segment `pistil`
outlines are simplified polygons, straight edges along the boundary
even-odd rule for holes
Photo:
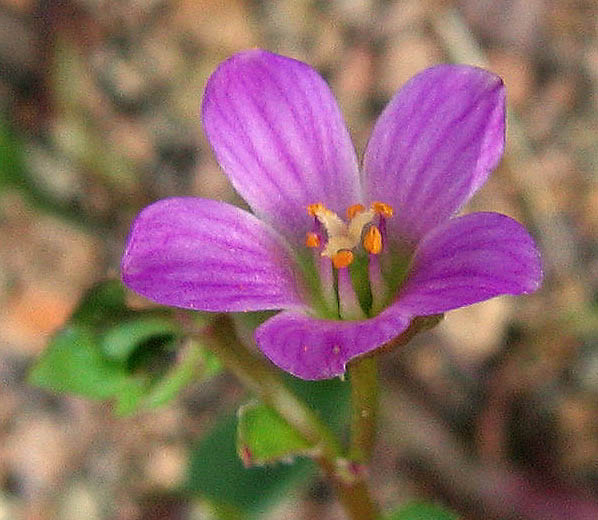
[[[379,255],[375,254],[369,254],[368,269],[369,280],[372,297],[372,303],[370,311],[370,315],[376,315],[382,310],[387,298],[387,293],[388,289],[381,272],[380,259]]]
[[[365,207],[361,204],[354,204],[347,209],[347,216],[350,222],[354,217],[355,217],[355,215],[364,211],[365,211]]]
[[[350,273],[347,267],[337,268],[338,278],[338,292],[339,314],[341,319],[348,320],[354,320],[365,319],[366,317],[359,303],[357,295],[353,286]]]
[[[338,301],[337,292],[335,286],[335,279],[333,266],[331,262],[326,258],[317,253],[314,257],[314,260],[317,266],[322,294],[326,305],[330,311],[336,313],[338,306]]]

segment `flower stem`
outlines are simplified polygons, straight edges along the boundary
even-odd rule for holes
[[[255,394],[262,402],[275,410],[301,435],[310,443],[319,447],[327,457],[336,457],[340,452],[340,447],[334,435],[319,419],[312,410],[295,395],[284,383],[282,379],[272,366],[252,352],[238,340],[231,322],[224,316],[214,321],[206,332],[209,340],[208,347],[240,381],[243,385]]]
[[[330,480],[335,490],[337,496],[343,507],[348,518],[352,520],[375,520],[379,518],[377,506],[371,496],[364,477],[364,473],[356,467],[352,467],[346,468],[344,472],[339,470],[338,465],[331,465],[329,460],[322,458],[316,459],[322,470]],[[352,476],[345,475],[342,479],[340,475],[346,472]]]
[[[287,388],[276,369],[264,360],[255,355],[237,340],[230,320],[223,316],[213,321],[208,329],[200,330],[187,330],[192,335],[201,335],[202,344],[206,342],[206,336],[209,341],[208,346],[221,361],[245,386],[259,397],[261,401],[274,409],[301,435],[308,441],[319,448],[315,460],[331,482],[349,519],[354,520],[375,520],[377,516],[377,508],[366,485],[364,472],[354,465],[342,458],[340,443],[332,432],[303,401]]]
[[[351,405],[352,409],[351,442],[349,455],[351,460],[361,464],[369,463],[375,443],[378,408],[378,388],[377,365],[376,357],[370,356],[355,359],[349,365],[349,376],[351,384]]]

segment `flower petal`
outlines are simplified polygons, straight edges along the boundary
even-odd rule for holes
[[[395,215],[388,223],[391,236],[414,243],[428,231],[454,214],[486,180],[490,172],[497,164],[503,152],[505,135],[505,91],[501,78],[491,73],[475,67],[459,65],[441,65],[426,70],[414,77],[398,92],[378,119],[364,155],[366,191],[370,201],[379,200],[394,206]]]
[[[409,326],[410,319],[395,309],[388,309],[375,317],[361,321],[337,321],[316,319],[302,313],[282,312],[268,320],[256,330],[256,342],[264,354],[275,364],[282,369],[300,378],[308,380],[326,379],[342,375],[345,371],[345,365],[352,358],[376,349],[400,334]]]
[[[410,271],[396,302],[392,307],[414,316],[436,314],[485,300],[503,294],[513,294],[530,293],[539,288],[543,276],[540,256],[533,240],[521,225],[509,217],[496,213],[485,212],[471,214],[450,220],[426,235],[417,247]]]
[[[357,161],[347,130],[336,102],[324,80],[309,66],[301,62],[261,50],[252,50],[237,54],[219,66],[208,81],[203,101],[202,114],[205,131],[218,160],[234,187],[249,204],[256,214],[292,240],[302,241],[306,230],[306,208],[309,203],[322,202],[335,212],[344,212],[349,205],[359,202],[360,194]]]
[[[145,208],[134,221],[123,256],[121,268],[123,282],[134,291],[161,304],[206,311],[241,311],[304,307],[293,272],[293,262],[288,253],[288,249],[274,231],[247,212],[222,202],[190,197],[163,199]]]

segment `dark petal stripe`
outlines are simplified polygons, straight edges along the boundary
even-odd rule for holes
[[[337,321],[316,319],[301,313],[283,312],[267,321],[256,330],[256,341],[260,349],[271,361],[284,370],[300,378],[309,380],[324,379],[340,376],[345,372],[346,363],[357,356],[371,351],[381,346],[403,332],[409,324],[409,318],[397,310],[387,310],[374,318],[362,321]]]
[[[300,62],[260,50],[252,50],[235,55],[220,66],[208,81],[202,109],[204,128],[218,160],[236,189],[258,215],[281,232],[294,244],[302,244],[307,223],[306,208],[308,204],[321,201],[335,211],[342,211],[361,198],[356,157],[340,112],[328,87],[313,69]]]
[[[268,130],[268,135],[263,137],[270,142],[272,151],[271,155],[263,158],[264,172],[280,170],[286,171],[287,175],[279,189],[294,191],[294,198],[305,199],[308,187],[304,185],[297,158],[292,156],[289,147],[291,140],[291,136],[282,134],[292,128],[302,130],[297,125],[292,123],[293,110],[290,106],[291,119],[287,120],[287,128],[281,128],[278,119],[281,115],[279,111],[272,112],[263,100],[275,95],[269,91],[270,84],[264,85],[259,80],[257,75],[250,84],[245,78],[239,78],[240,86],[244,87],[245,106],[252,105],[255,114],[261,120],[264,129]],[[267,158],[272,158],[276,155],[286,168],[279,168],[268,166]],[[235,117],[238,122],[242,116],[238,110]],[[288,103],[287,99],[279,94],[283,102]],[[269,83],[273,81],[273,76],[268,76]],[[269,177],[274,184],[275,178]],[[249,134],[245,128],[245,135]],[[259,73],[259,68],[255,71]]]
[[[399,293],[395,306],[407,314],[416,315],[436,314],[484,300],[503,294],[517,294],[534,292],[540,286],[543,274],[540,256],[533,240],[521,225],[509,217],[495,213],[475,213],[447,221],[427,234],[417,246],[409,273]]]
[[[483,183],[502,155],[504,144],[504,88],[500,79],[495,75],[474,67],[442,65],[424,71],[410,81],[398,92],[377,122],[367,147],[364,159],[364,179],[369,200],[383,200],[395,207],[395,217],[388,222],[390,235],[411,242],[416,241],[459,209]]]
[[[146,297],[162,304],[205,311],[240,311],[306,307],[301,293],[303,284],[298,277],[296,267],[288,248],[275,232],[252,215],[240,209],[221,202],[196,198],[174,198],[160,201],[143,210],[133,224],[122,261],[122,278],[127,286]]]
[[[309,167],[313,172],[319,168],[326,170],[326,166],[322,160],[322,142],[316,138],[318,128],[310,103],[303,89],[281,84],[281,79],[273,70],[269,77],[272,87],[288,108],[295,126],[299,132],[299,136],[302,142],[302,149],[313,149],[313,156],[305,156],[301,158],[294,157],[288,161],[297,174],[297,165],[294,161],[303,159],[309,162]],[[320,181],[316,189],[321,192],[323,197],[327,195],[326,190],[328,186],[322,185],[322,177],[315,177],[313,181]],[[299,104],[294,103],[288,96],[289,88],[293,90],[298,98]],[[261,71],[264,76],[268,76],[269,72],[262,66],[257,65],[257,70]],[[288,148],[288,142],[285,147],[289,158],[292,154]],[[276,132],[279,134],[279,141],[284,144],[284,139],[280,139],[280,132]],[[295,70],[289,70],[290,74],[296,75]],[[306,131],[309,128],[314,130],[310,132]],[[266,89],[270,85],[263,85]]]
[[[279,176],[269,174],[269,169],[266,165],[262,156],[255,148],[250,131],[245,127],[244,117],[240,116],[234,102],[228,99],[224,99],[214,105],[213,109],[222,119],[220,125],[215,115],[209,139],[218,143],[218,147],[215,151],[218,159],[229,164],[229,168],[236,172],[236,175],[250,179],[254,172],[260,172],[259,182],[252,185],[246,184],[246,193],[240,192],[248,201],[262,192],[270,197],[265,201],[267,207],[273,200],[282,205],[293,206],[293,197],[287,192],[288,187]],[[235,180],[229,176],[233,184],[238,191]],[[228,109],[229,113],[225,113],[224,106]],[[229,158],[233,158],[232,163]]]
[[[458,163],[463,160],[463,154],[470,150],[477,150],[480,137],[488,124],[487,114],[482,110],[484,106],[479,102],[484,98],[492,94],[485,92],[479,96],[457,116],[450,121],[433,143],[426,142],[427,152],[416,158],[422,162],[417,166],[408,161],[409,169],[413,171],[411,179],[410,189],[405,196],[409,203],[427,202],[418,200],[425,196],[429,199],[432,196],[442,196],[461,185],[469,186],[468,177],[457,179],[455,185],[447,186],[448,190],[438,191],[429,188],[436,186],[438,177],[459,167]],[[458,140],[456,145],[452,142],[457,134]],[[410,160],[413,156],[414,146],[409,154]],[[442,166],[439,172],[437,166]],[[417,179],[418,183],[412,182]]]

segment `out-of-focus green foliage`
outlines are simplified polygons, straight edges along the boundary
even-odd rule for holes
[[[21,151],[19,142],[10,130],[4,120],[0,119],[0,192],[8,187],[17,187],[23,183],[24,175],[23,176],[24,169],[22,161]]]
[[[52,78],[52,85],[55,96],[55,103],[62,116],[63,127],[61,132],[56,132],[53,136],[55,147],[85,169],[93,172],[96,180],[100,180],[119,194],[134,192],[137,187],[136,170],[121,150],[113,146],[107,145],[105,134],[98,125],[85,100],[89,75],[88,65],[85,58],[73,43],[68,40],[59,37],[56,42]]]
[[[287,490],[313,474],[313,466],[309,458],[297,457],[292,465],[280,462],[261,467],[256,465],[246,469],[235,451],[235,439],[251,437],[252,446],[257,447],[263,462],[272,462],[280,457],[298,455],[308,445],[296,435],[288,442],[278,437],[288,434],[288,427],[275,411],[262,404],[253,402],[248,407],[242,407],[240,412],[241,422],[235,417],[227,417],[217,424],[209,435],[200,441],[192,453],[187,483],[187,490],[207,499],[228,511],[237,511],[241,518],[251,517],[263,512],[276,502],[284,498]],[[350,390],[348,383],[337,379],[322,381],[304,381],[287,375],[285,381],[313,410],[328,426],[340,432],[346,424]],[[251,417],[251,424],[247,421],[246,410],[257,413]],[[252,460],[245,460],[251,464],[260,463],[253,452]]]
[[[308,459],[301,459],[292,464],[278,464],[269,466],[245,468],[237,455],[235,448],[235,441],[237,426],[237,416],[229,416],[220,420],[209,434],[203,438],[192,452],[186,488],[188,492],[198,495],[229,512],[232,510],[237,512],[240,518],[254,517],[266,511],[275,503],[286,496],[290,488],[313,474],[314,466]]]
[[[218,374],[221,370],[221,366],[218,360],[207,350],[198,345],[196,342],[189,342],[186,346],[186,348],[178,363],[173,366],[165,375],[154,384],[146,395],[144,401],[144,408],[151,409],[165,405],[171,401],[189,384],[194,381],[201,380],[206,380]]]
[[[458,516],[438,506],[432,504],[418,503],[413,503],[387,516],[385,516],[383,520],[458,520]]]
[[[127,375],[124,365],[115,362],[105,357],[97,347],[93,333],[88,329],[82,326],[70,325],[59,332],[53,339],[51,343],[30,374],[30,382],[37,385],[51,389],[57,392],[72,393],[98,399],[105,399],[113,397],[126,390],[127,382]]]
[[[84,295],[70,320],[71,322],[76,323],[90,327],[97,331],[101,331],[105,327],[114,325],[118,320],[127,318],[132,312],[125,306],[125,290],[123,285],[119,281],[113,280],[109,280],[98,284],[93,287]]]
[[[315,411],[318,416],[336,433],[342,437],[349,418],[350,390],[350,386],[348,382],[337,378],[327,380],[313,381],[306,381],[289,375],[285,375],[285,381],[294,392]]]
[[[91,289],[83,299],[66,326],[52,340],[31,371],[30,382],[35,385],[61,393],[71,393],[95,399],[116,399],[116,413],[124,415],[164,405],[176,397],[181,390],[197,377],[211,377],[220,371],[220,365],[208,351],[196,342],[189,342],[182,348],[175,350],[181,340],[179,329],[168,313],[161,311],[132,311],[125,305],[125,290],[119,281],[107,281]]]
[[[80,207],[74,206],[67,202],[58,199],[51,193],[37,183],[28,169],[24,157],[25,152],[22,141],[17,134],[12,131],[9,124],[0,115],[0,193],[9,190],[16,190],[27,203],[44,212],[55,215],[80,227],[96,231],[107,227],[107,223],[99,220],[94,216],[81,211]]]
[[[106,331],[101,337],[101,345],[102,349],[106,355],[116,360],[123,361],[129,358],[133,353],[139,344],[146,342],[157,336],[173,336],[177,334],[177,328],[171,321],[164,318],[150,316],[146,318],[133,319],[119,323]]]

